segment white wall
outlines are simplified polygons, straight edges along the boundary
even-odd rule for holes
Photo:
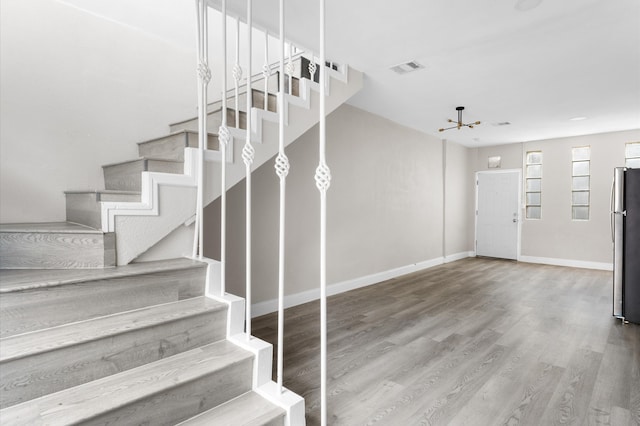
[[[64,190],[103,190],[102,165],[138,158],[136,142],[168,134],[168,124],[196,116],[195,2],[189,1],[159,0],[122,0],[98,1],[76,0],[2,0],[0,7],[0,194],[0,223],[65,220]],[[220,27],[220,14],[212,9],[209,13],[210,25],[210,60],[214,75],[209,88],[210,99],[220,99],[221,84],[219,68],[221,47],[216,29]],[[254,34],[255,73],[262,67],[264,39],[262,34]],[[230,21],[228,26],[229,40],[234,40],[235,25]]]
[[[640,141],[640,130],[629,131],[572,137],[480,148],[475,150],[476,161],[475,170],[487,170],[487,160],[489,156],[502,155],[502,168],[523,168],[524,155],[528,151],[539,150],[543,151],[542,206],[542,218],[538,220],[524,220],[522,225],[521,246],[521,254],[524,260],[569,265],[605,268],[612,263],[612,250],[610,230],[610,193],[614,167],[624,166],[624,147],[626,142]],[[591,145],[591,200],[590,219],[586,221],[576,221],[571,219],[571,149],[574,147]]]
[[[442,142],[436,138],[397,124],[349,105],[343,105],[327,117],[328,163],[331,169],[332,180],[328,195],[328,285],[349,281],[430,260],[441,260],[443,255],[443,175]],[[292,168],[287,179],[286,276],[286,294],[293,295],[317,289],[319,281],[319,194],[313,177],[318,161],[318,131],[316,126],[301,137],[286,150]],[[273,167],[273,161],[269,161],[253,174],[253,259],[254,303],[272,300],[277,296],[278,208],[278,180]],[[240,183],[228,193],[229,218],[227,256],[228,287],[233,294],[244,295],[245,264],[244,259],[244,183]],[[449,185],[456,194],[451,198],[449,208],[453,210],[464,207],[472,201],[468,196],[468,178],[470,174],[466,148],[448,142],[455,167],[448,169]],[[470,212],[461,210],[446,223],[451,233],[450,249],[469,252],[468,227]],[[218,258],[218,243],[219,203],[214,203],[206,209],[206,233],[209,237],[204,251],[207,256]]]
[[[136,142],[166,133],[170,122],[194,114],[195,97],[194,70],[195,57],[193,53],[129,27],[124,26],[55,1],[39,0],[32,1],[2,0],[1,27],[1,169],[1,195],[0,222],[59,221],[65,218],[63,191],[73,189],[102,189],[103,182],[101,165],[136,158]]]

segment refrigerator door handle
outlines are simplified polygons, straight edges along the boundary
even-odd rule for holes
[[[611,187],[610,198],[610,205],[611,209],[610,214],[610,224],[611,238],[613,244],[615,241],[614,228],[615,212],[614,199],[615,181],[615,177],[612,181]]]

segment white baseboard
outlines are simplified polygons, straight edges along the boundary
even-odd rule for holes
[[[471,256],[473,252],[464,252],[447,256],[446,258],[440,257],[369,275],[333,284],[327,286],[327,295],[329,296],[379,283],[383,281],[426,269],[439,265]],[[284,307],[288,308],[319,299],[321,294],[319,289],[314,289],[286,296],[284,299]],[[278,305],[277,299],[274,299],[257,303],[252,305],[252,317],[256,317],[277,311]]]
[[[604,262],[594,262],[566,259],[550,258],[530,256],[520,256],[519,261],[529,263],[545,264],[549,265],[570,267],[592,269],[611,271],[613,271],[613,264]]]
[[[444,263],[447,263],[463,259],[469,257],[475,257],[475,251],[469,251],[467,252],[462,252],[449,255],[445,256],[444,259]]]

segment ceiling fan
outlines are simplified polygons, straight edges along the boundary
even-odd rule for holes
[[[463,106],[459,106],[455,108],[458,112],[458,117],[457,121],[456,121],[449,119],[448,120],[449,123],[456,123],[456,125],[451,127],[445,128],[441,128],[440,127],[439,132],[443,132],[443,131],[455,128],[459,129],[463,127],[467,127],[472,128],[476,125],[480,125],[481,123],[480,121],[464,124],[462,120],[462,111],[466,108]]]

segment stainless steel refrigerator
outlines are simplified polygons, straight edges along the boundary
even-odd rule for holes
[[[612,235],[614,246],[613,304],[613,315],[626,321],[640,324],[640,169],[615,168],[612,192]]]

